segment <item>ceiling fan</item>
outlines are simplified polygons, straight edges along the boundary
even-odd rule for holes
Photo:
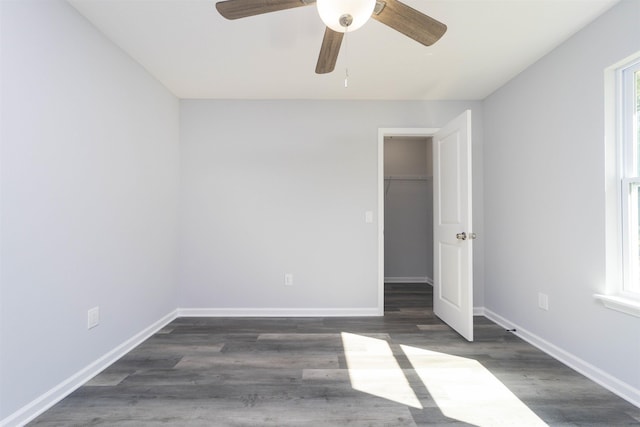
[[[222,16],[228,19],[236,19],[299,7],[311,5],[317,2],[318,11],[326,27],[315,72],[319,74],[329,73],[334,70],[344,35],[346,31],[350,32],[364,25],[370,17],[400,32],[426,46],[430,46],[441,38],[446,31],[446,25],[424,14],[397,0],[227,0],[216,3],[216,8]]]

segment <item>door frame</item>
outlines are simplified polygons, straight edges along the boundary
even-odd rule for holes
[[[377,208],[378,214],[378,228],[377,232],[378,248],[378,314],[384,317],[384,138],[388,136],[403,136],[428,137],[433,137],[441,128],[378,128],[378,152],[377,156],[378,160],[377,183],[378,189],[378,204]]]

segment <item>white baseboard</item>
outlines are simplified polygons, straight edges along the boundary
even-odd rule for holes
[[[384,277],[384,282],[387,283],[427,283],[433,285],[433,280],[426,276],[419,276],[415,277]]]
[[[176,318],[176,311],[173,311],[129,339],[92,363],[79,371],[17,411],[0,421],[0,426],[5,427],[22,426],[31,421],[74,391],[110,365],[144,341]]]
[[[598,368],[536,335],[516,324],[486,308],[482,308],[483,315],[494,322],[506,329],[515,329],[514,334],[561,362],[615,394],[640,408],[640,390],[614,377]]]
[[[376,306],[371,308],[356,308],[334,309],[327,308],[307,309],[285,308],[178,308],[177,313],[178,317],[359,317],[382,316],[384,313]]]

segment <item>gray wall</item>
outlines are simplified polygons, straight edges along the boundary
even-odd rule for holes
[[[384,240],[385,250],[384,259],[385,279],[398,281],[419,281],[426,280],[432,283],[433,277],[433,181],[432,146],[430,137],[386,137],[384,144],[385,201],[384,230]]]
[[[0,420],[8,416],[175,309],[178,154],[179,102],[132,60],[104,38],[65,1],[5,1],[0,2],[2,40],[1,135],[1,183],[0,380]],[[98,327],[87,331],[87,309],[99,305],[102,319]]]
[[[640,1],[623,1],[485,100],[485,186],[486,272],[485,307],[543,339],[548,343],[575,356],[625,384],[635,387],[635,398],[640,400],[640,319],[605,308],[591,296],[605,291],[605,212],[604,69],[640,50]],[[537,306],[538,291],[549,295],[549,311],[540,310]]]
[[[181,260],[179,306],[185,308],[240,308],[369,309],[377,307],[377,159],[378,127],[441,127],[467,108],[473,108],[475,147],[481,165],[482,115],[477,102],[271,101],[218,101],[184,100],[181,104],[182,207],[180,256]],[[284,287],[283,276],[286,271],[294,274],[294,286]],[[476,277],[476,295],[483,295],[481,269]],[[367,210],[375,211],[374,224],[366,224],[363,219]],[[481,168],[477,168],[477,189],[481,195]],[[479,198],[477,211],[483,212]]]
[[[431,137],[399,136],[390,136],[384,138],[384,169],[385,177],[390,176],[433,176],[433,158]]]

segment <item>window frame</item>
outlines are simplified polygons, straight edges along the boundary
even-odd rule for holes
[[[638,192],[633,190],[640,187],[640,165],[638,149],[637,110],[636,73],[640,73],[640,58],[638,60],[619,69],[617,79],[619,83],[618,97],[619,95],[618,110],[620,131],[617,143],[622,157],[620,166],[622,230],[622,268],[623,274],[620,295],[640,299],[640,271],[638,243],[638,217],[640,213],[638,209]]]
[[[640,236],[630,240],[630,232],[640,230],[640,224],[631,225],[631,219],[639,223],[638,192],[632,195],[630,189],[636,186],[640,189],[640,168],[639,149],[636,145],[638,126],[636,114],[635,82],[634,77],[636,72],[640,72],[640,51],[636,54],[607,68],[605,72],[605,141],[606,213],[606,291],[601,294],[595,294],[594,297],[602,302],[606,307],[635,316],[640,317],[640,263],[630,263],[631,258],[640,256],[638,245]]]

